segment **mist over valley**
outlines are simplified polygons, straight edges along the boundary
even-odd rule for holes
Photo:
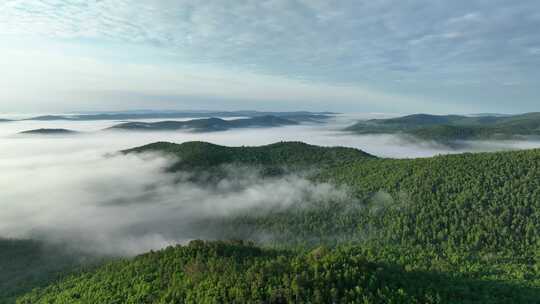
[[[307,303],[540,304],[540,114],[539,110],[540,48],[540,6],[538,0],[502,1],[469,0],[437,1],[416,0],[398,1],[244,0],[240,1],[132,0],[73,1],[59,0],[0,0],[0,255],[0,304],[89,304]]]

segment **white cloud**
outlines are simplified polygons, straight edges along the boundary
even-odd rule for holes
[[[447,21],[449,22],[447,23],[452,24],[469,23],[478,21],[482,20],[481,14],[475,12],[471,12],[461,16],[452,18]]]
[[[253,62],[275,68],[305,70],[312,64],[330,64],[335,65],[364,62],[362,56],[355,56],[365,50],[372,60],[382,57],[388,48],[398,48],[414,54],[422,50],[406,49],[399,45],[415,36],[434,36],[460,32],[451,28],[466,26],[491,43],[498,43],[501,38],[485,35],[492,31],[503,30],[511,35],[511,28],[502,28],[515,17],[520,15],[529,16],[535,7],[534,1],[525,1],[522,5],[498,4],[488,6],[476,1],[467,1],[468,5],[457,1],[453,4],[430,5],[418,0],[397,4],[385,0],[360,3],[353,1],[343,1],[331,5],[318,1],[247,1],[226,3],[183,0],[179,1],[112,1],[12,0],[4,3],[0,11],[0,18],[5,21],[0,29],[0,35],[7,34],[46,36],[60,38],[100,38],[135,43],[147,43],[174,49],[181,56],[196,60],[215,60],[221,63],[246,64]],[[534,19],[521,18],[522,26],[514,28],[521,31],[527,30],[531,39]],[[471,29],[470,22],[487,21]],[[482,16],[491,12],[493,17],[489,19]],[[340,62],[342,56],[347,57],[348,63]],[[469,10],[478,7],[478,12]]]
[[[513,81],[511,74],[523,79],[531,79],[528,84],[531,89],[537,76],[538,58],[529,49],[540,42],[536,30],[540,25],[536,14],[538,4],[533,0],[514,2],[456,1],[435,3],[423,0],[399,2],[385,0],[373,1],[341,1],[334,3],[319,1],[255,0],[226,2],[216,1],[171,0],[113,1],[10,0],[0,3],[0,57],[8,57],[12,39],[27,39],[35,41],[25,46],[32,51],[38,38],[47,41],[46,47],[60,55],[66,54],[49,45],[60,41],[80,45],[83,52],[106,65],[117,62],[156,65],[172,63],[180,69],[187,63],[206,65],[229,71],[229,76],[243,70],[246,75],[273,75],[279,78],[307,80],[330,85],[338,83],[361,90],[357,100],[369,99],[365,95],[388,95],[380,92],[394,92],[391,101],[382,97],[377,102],[402,104],[404,108],[422,108],[424,103],[408,104],[414,98],[428,96],[430,109],[440,107],[440,103],[455,103],[452,90],[440,91],[441,85],[447,86],[457,81],[482,83],[478,90],[485,105],[494,100],[503,102],[501,94],[491,93],[492,77],[498,77],[497,82]],[[53,100],[59,97],[53,91],[64,89],[56,85],[45,92]],[[96,47],[109,49],[112,58],[102,58]],[[533,96],[523,89],[520,96],[524,102],[533,100]],[[397,84],[387,79],[414,79]],[[44,93],[36,89],[34,103]],[[462,105],[479,96],[472,96],[468,100],[459,99]],[[34,70],[28,69],[26,75],[33,79]],[[111,70],[124,69],[121,65],[112,65]],[[395,95],[404,96],[400,102],[395,102]],[[135,50],[140,47],[149,48],[143,53]],[[92,90],[87,86],[79,85],[81,90]],[[28,55],[26,61],[39,62]],[[12,98],[14,94],[2,96],[4,100]],[[212,85],[205,91],[214,92]],[[130,87],[138,87],[138,81]]]
[[[199,185],[177,175],[164,173],[163,169],[170,163],[166,158],[153,155],[139,156],[100,156],[88,151],[79,151],[54,158],[40,156],[0,162],[3,174],[0,178],[0,185],[4,191],[0,195],[3,210],[0,216],[0,237],[17,238],[36,237],[55,242],[63,242],[88,252],[128,255],[135,254],[196,238],[210,238],[217,235],[196,230],[195,225],[201,220],[226,217],[251,210],[275,210],[317,201],[342,200],[347,197],[346,192],[326,183],[315,184],[301,177],[291,175],[280,178],[262,179],[252,170],[231,168],[230,177],[222,179],[215,185]]]
[[[234,99],[245,101],[245,108],[249,108],[258,101],[303,102],[308,103],[326,102],[330,104],[335,101],[350,103],[369,108],[373,108],[385,103],[407,103],[411,105],[421,106],[423,101],[382,92],[367,87],[348,85],[335,85],[261,74],[240,70],[232,70],[206,65],[177,64],[173,66],[139,63],[114,63],[106,62],[90,57],[75,56],[45,49],[18,49],[3,51],[0,63],[5,77],[0,80],[0,85],[6,89],[2,93],[5,100],[17,100],[13,107],[19,107],[26,102],[31,106],[37,97],[43,102],[44,107],[37,110],[48,110],[61,109],[78,110],[82,108],[129,108],[134,100],[117,100],[116,92],[130,92],[130,96],[174,96],[178,99],[195,96]],[[161,107],[157,99],[152,107]],[[4,110],[10,107],[6,104]],[[112,100],[114,105],[109,105]]]
[[[531,54],[536,55],[540,55],[540,47],[535,47],[537,48],[530,48],[529,51]]]
[[[359,116],[345,116],[328,125],[306,125],[278,128],[269,128],[207,133],[165,132],[105,132],[99,131],[118,122],[112,121],[22,121],[3,124],[0,130],[0,200],[2,207],[0,214],[0,237],[35,237],[57,242],[65,241],[86,251],[113,254],[134,254],[195,238],[212,238],[212,234],[196,229],[196,222],[211,217],[225,217],[265,206],[272,208],[281,208],[322,198],[341,200],[347,197],[347,190],[324,183],[313,183],[298,175],[290,175],[280,179],[260,179],[254,171],[243,168],[230,169],[230,177],[213,186],[201,186],[182,178],[179,184],[176,176],[164,173],[162,169],[173,161],[167,157],[152,155],[140,156],[104,156],[117,151],[158,141],[182,142],[197,140],[232,146],[269,144],[281,141],[299,141],[328,146],[353,146],[379,156],[392,157],[422,157],[440,154],[461,152],[429,143],[412,144],[396,136],[359,136],[336,131],[359,118],[388,117],[384,113]],[[473,142],[465,151],[485,151],[540,147],[540,142]],[[17,132],[38,128],[64,128],[87,132],[79,135],[50,137],[16,135]]]

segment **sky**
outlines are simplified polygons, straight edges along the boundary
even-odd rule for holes
[[[268,0],[217,1],[163,0],[87,0],[2,0],[0,6],[0,113],[89,111],[94,110],[165,109],[258,110],[312,110],[316,111],[409,113],[416,112],[445,113],[469,113],[492,112],[516,113],[540,110],[540,3],[536,0],[505,1],[501,0],[416,0],[400,1],[378,0]]]

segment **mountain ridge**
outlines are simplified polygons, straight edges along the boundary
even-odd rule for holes
[[[144,111],[140,112],[136,111],[132,112],[94,112],[78,114],[44,115],[27,118],[21,120],[51,121],[58,120],[78,121],[95,120],[123,120],[146,119],[163,119],[186,118],[197,118],[220,117],[230,118],[233,117],[246,117],[273,116],[292,119],[298,121],[314,122],[323,121],[335,115],[337,113],[327,112],[320,112],[298,111],[289,112],[253,111]]]
[[[260,127],[274,127],[294,125],[300,124],[299,122],[281,117],[266,115],[268,116],[259,116],[251,118],[247,118],[228,120],[215,117],[182,121],[139,122],[129,122],[118,124],[109,128],[111,130],[127,130],[150,131],[166,131],[189,130],[196,132],[206,132],[225,131],[230,129]]]
[[[375,119],[358,122],[344,129],[346,131],[358,134],[407,134],[423,140],[429,140],[444,143],[451,144],[458,141],[473,140],[500,140],[517,139],[528,136],[535,137],[540,137],[540,111],[516,115],[502,116],[479,116],[445,115],[416,114],[387,119]]]

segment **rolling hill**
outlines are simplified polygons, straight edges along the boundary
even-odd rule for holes
[[[241,119],[227,120],[216,118],[197,119],[185,121],[169,121],[146,123],[148,122],[129,122],[116,125],[108,129],[125,130],[150,131],[172,131],[185,129],[197,132],[205,132],[222,131],[239,128],[262,127],[274,127],[292,125],[298,124],[298,122],[291,120],[274,116],[257,116],[259,117]]]
[[[471,140],[484,140],[511,139],[530,136],[540,136],[540,113],[525,113],[527,114],[503,116],[499,115],[489,116],[432,115],[426,114],[417,114],[395,118],[387,119],[376,119],[358,122],[344,130],[360,134],[380,134],[384,133],[395,134],[404,134],[411,135],[420,139],[446,143],[450,143],[454,141]]]
[[[55,128],[40,128],[42,129],[37,129],[19,132],[19,134],[36,135],[66,135],[75,134],[79,132],[67,129]]]
[[[427,158],[398,160],[394,159],[377,158],[356,149],[335,147],[328,148],[309,145],[298,142],[285,142],[257,147],[227,147],[201,142],[188,142],[183,144],[157,143],[125,151],[125,153],[158,152],[175,155],[180,160],[171,167],[170,171],[214,168],[226,164],[278,167],[287,167],[299,171],[314,167],[319,169],[312,178],[319,181],[327,181],[348,186],[355,196],[368,205],[373,201],[386,201],[391,204],[377,207],[399,207],[404,209],[390,217],[383,231],[390,231],[386,237],[412,240],[416,243],[463,247],[471,250],[481,248],[489,250],[516,252],[532,254],[538,240],[534,234],[540,227],[540,223],[534,214],[539,211],[536,202],[540,201],[540,150],[450,155]],[[422,236],[413,233],[403,234],[408,224],[408,229],[418,229]],[[483,231],[482,236],[470,237],[471,231]],[[504,229],[511,222],[514,230]],[[447,231],[453,231],[453,238],[448,238]],[[418,221],[421,214],[427,221]],[[401,219],[397,222],[393,222],[397,217]]]
[[[124,153],[133,153],[156,152],[171,154],[177,157],[178,161],[171,170],[190,170],[196,168],[213,168],[221,165],[230,164],[260,166],[289,167],[302,168],[318,166],[319,167],[348,163],[356,160],[375,157],[357,149],[341,147],[321,147],[298,142],[281,142],[264,146],[252,147],[227,147],[204,142],[189,142],[178,144],[163,142],[159,142],[124,151]]]
[[[34,291],[19,299],[19,303],[200,303],[208,302],[329,303],[536,303],[540,295],[540,150],[450,155],[429,158],[397,160],[373,157],[356,149],[318,147],[296,142],[254,147],[225,147],[202,142],[191,142],[183,144],[157,143],[125,151],[129,153],[157,152],[178,156],[178,161],[168,170],[208,170],[224,165],[286,167],[295,172],[318,168],[308,177],[315,182],[328,182],[346,187],[351,198],[342,201],[314,203],[311,207],[294,206],[265,213],[247,211],[233,216],[205,221],[204,225],[221,231],[221,239],[240,239],[256,241],[258,246],[243,242],[193,242],[187,246],[172,247],[135,258],[112,262],[99,268]]]

